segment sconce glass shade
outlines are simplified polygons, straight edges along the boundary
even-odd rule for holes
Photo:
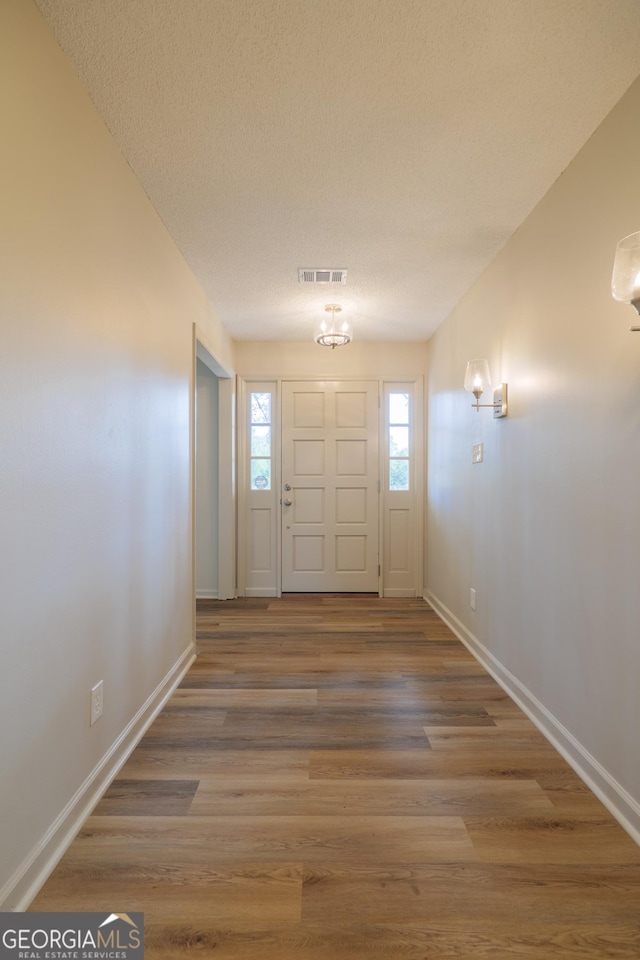
[[[316,325],[314,333],[314,341],[320,345],[327,346],[333,348],[350,343],[353,337],[351,324],[346,318],[342,319],[335,315],[340,313],[342,309],[339,305],[332,304],[325,307],[326,317],[321,318]]]
[[[473,393],[477,400],[484,390],[491,386],[491,378],[488,363],[486,359],[477,359],[468,361],[464,382],[464,389],[469,392]]]
[[[617,245],[612,278],[611,289],[613,297],[619,301],[632,303],[640,313],[640,231],[621,239]]]

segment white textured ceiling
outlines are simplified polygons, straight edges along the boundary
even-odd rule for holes
[[[237,339],[307,339],[324,304],[337,301],[352,316],[357,339],[427,339],[574,156],[640,71],[640,2],[632,0],[36,0],[40,8],[147,193],[230,333]],[[298,285],[298,267],[347,267],[348,285],[333,288]]]

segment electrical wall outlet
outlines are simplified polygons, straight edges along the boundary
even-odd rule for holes
[[[101,680],[90,689],[90,726],[93,726],[103,713],[103,681]]]
[[[474,612],[476,609],[476,591],[474,588],[470,588],[470,607]]]

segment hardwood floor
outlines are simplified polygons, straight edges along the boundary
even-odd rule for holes
[[[146,958],[212,957],[216,960],[574,960],[637,960],[640,956],[640,850],[541,735],[422,600],[382,600],[368,596],[293,595],[277,600],[202,601],[198,606],[198,661],[144,738],[30,908],[34,910],[144,911]]]

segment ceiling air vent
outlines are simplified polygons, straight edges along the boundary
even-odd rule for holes
[[[305,283],[342,284],[346,284],[347,269],[325,268],[300,268],[298,272],[300,283]]]

